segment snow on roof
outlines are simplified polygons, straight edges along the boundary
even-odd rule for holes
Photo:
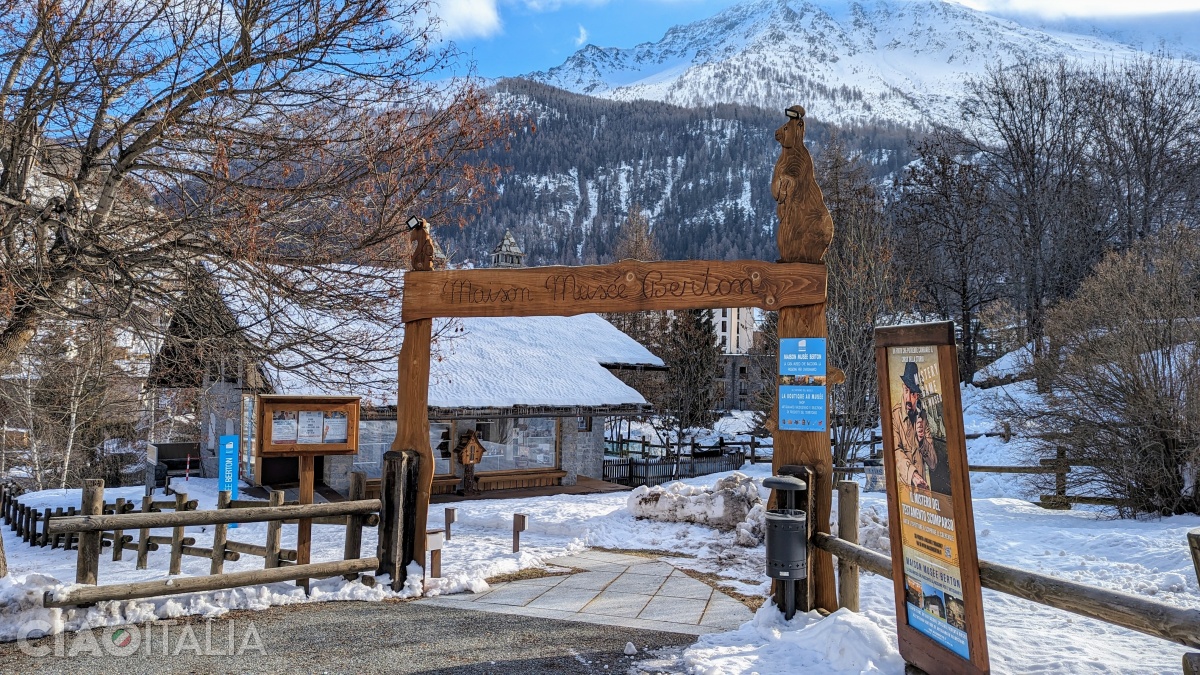
[[[435,329],[438,334],[432,356],[428,406],[440,408],[505,408],[517,406],[554,406],[591,407],[646,404],[645,398],[614,376],[604,366],[663,366],[662,360],[594,313],[575,316],[476,318],[437,321]],[[397,375],[395,356],[390,361],[360,368],[353,379],[316,386],[303,371],[276,370],[277,392],[295,395],[346,394],[363,396],[369,403],[379,406],[396,405]]]
[[[440,351],[431,367],[429,406],[438,407],[595,406],[646,403],[645,398],[610,373],[603,365],[663,366],[663,361],[596,314],[570,316],[475,318],[461,320],[461,330],[439,344]]]
[[[645,398],[614,376],[605,366],[664,366],[663,361],[596,314],[572,316],[477,318],[436,321],[428,405],[443,408],[505,408],[517,406],[591,407],[646,404]],[[270,297],[236,282],[229,274],[213,274],[236,321],[253,341],[273,352],[272,361],[264,367],[277,393],[297,395],[358,395],[374,406],[396,405],[397,357],[403,336],[397,287],[402,286],[402,272],[390,271],[376,279],[364,273],[364,296],[388,294],[387,308],[356,317],[310,309],[302,311],[279,297]],[[285,338],[300,332],[328,336],[326,342],[299,348]]]

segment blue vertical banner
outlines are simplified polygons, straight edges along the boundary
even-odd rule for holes
[[[240,454],[239,449],[239,437],[235,435],[229,435],[219,437],[218,460],[218,490],[223,491],[227,490],[231,492],[231,499],[237,499],[238,494]],[[230,528],[237,528],[237,523],[230,524]]]
[[[778,409],[779,428],[783,430],[826,432],[828,415],[826,378],[827,374],[826,338],[781,338],[780,351]]]

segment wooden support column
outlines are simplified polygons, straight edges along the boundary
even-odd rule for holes
[[[225,560],[226,551],[227,531],[228,525],[223,523],[215,524],[210,569],[210,574],[223,574],[223,564]],[[217,509],[228,509],[231,498],[231,491],[223,490],[218,493]]]
[[[150,544],[149,540],[150,532],[149,528],[140,528],[139,535],[136,564],[136,569],[146,569],[148,564],[148,553],[150,549]],[[142,499],[142,512],[147,513],[151,512],[152,508],[153,497],[149,495],[145,495]]]
[[[352,560],[360,558],[361,552],[362,533],[364,520],[363,516],[355,514],[346,517],[346,528],[344,552],[344,560]],[[350,474],[349,501],[361,500],[366,498],[366,473],[356,471]],[[359,576],[355,573],[345,575],[345,580],[354,580]]]
[[[265,548],[265,556],[264,569],[279,567],[280,558],[282,522],[277,520],[268,521]],[[274,507],[283,506],[285,495],[284,491],[276,491],[272,490],[269,495],[268,507]]]
[[[99,558],[102,546],[102,531],[80,533],[77,558],[77,573],[76,584],[97,584]],[[102,513],[104,504],[104,480],[89,479],[84,481],[81,508],[83,515],[98,515]]]
[[[169,567],[169,575],[175,575],[180,574],[183,544],[184,526],[173,527]],[[186,511],[187,498],[186,493],[175,492],[175,511]]]
[[[379,542],[379,573],[391,575],[393,589],[400,589],[406,580],[408,563],[415,561],[424,569],[426,556],[426,534],[429,504],[435,465],[429,436],[428,395],[432,330],[432,318],[407,321],[398,361],[397,434],[389,453],[391,470],[385,469],[381,488],[382,507]],[[411,271],[406,274],[405,289],[423,273],[431,271],[434,250],[427,223],[423,222],[412,234],[414,249]]]
[[[833,235],[833,222],[816,181],[811,157],[804,143],[804,109],[797,105],[787,110],[788,120],[774,135],[783,147],[774,169],[771,191],[778,204],[777,213],[779,220],[777,239],[782,263],[821,264]],[[832,502],[832,456],[828,429],[812,432],[775,429],[773,471],[776,475],[784,464],[810,466],[815,476],[808,489],[815,499],[815,513],[808,514],[810,522],[815,521],[816,532],[829,534]],[[828,338],[824,300],[819,304],[782,307],[779,313],[778,338]],[[838,608],[832,555],[816,548],[813,552],[812,606],[832,612]],[[774,414],[778,428],[778,409]]]
[[[315,457],[309,453],[299,456],[299,504],[304,505],[309,505],[313,503],[315,480]],[[297,565],[305,565],[310,563],[312,518],[299,518],[297,528]],[[303,587],[307,593],[310,588],[308,578],[297,579],[297,585]]]
[[[838,538],[852,544],[859,544],[859,483],[847,480],[838,483],[839,504],[838,517]],[[839,557],[838,564],[838,590],[840,606],[855,612],[859,612],[859,565]]]
[[[112,557],[113,561],[121,561],[124,549],[122,544],[123,530],[118,529],[114,531],[114,543]],[[126,500],[123,498],[117,498],[113,509],[115,514],[121,514],[125,512],[125,506]]]

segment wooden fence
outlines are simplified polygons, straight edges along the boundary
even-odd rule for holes
[[[636,487],[642,485],[653,486],[679,479],[690,478],[717,472],[731,471],[741,468],[747,460],[746,455],[739,451],[713,456],[676,455],[662,458],[639,458],[633,456],[615,459],[605,458],[603,465],[603,477],[605,481]]]
[[[197,511],[185,494],[176,493],[172,502],[157,502],[145,496],[141,512],[128,513],[126,508],[105,513],[102,480],[85,481],[80,513],[46,519],[44,538],[77,538],[76,583],[85,585],[46,594],[45,607],[57,607],[222,589],[259,584],[342,575],[353,579],[361,572],[373,572],[379,567],[377,558],[361,558],[362,527],[378,525],[379,499],[355,499],[365,493],[365,475],[352,473],[350,502],[284,506],[282,492],[272,492],[268,503],[231,500],[229,491],[220,492],[217,510]],[[137,569],[146,568],[146,553],[168,544],[171,548],[169,575],[179,574],[183,554],[210,559],[210,575],[123,584],[97,586],[100,552],[106,541],[138,552]],[[297,551],[280,548],[281,525],[305,519],[346,526],[344,560],[309,564],[297,564]],[[263,545],[228,540],[228,524],[268,522],[266,540]],[[224,574],[224,561],[237,561],[244,554],[264,557],[264,569]],[[183,536],[185,526],[215,526],[212,548],[196,548],[194,538]],[[172,528],[171,537],[149,535],[151,528]],[[139,530],[139,541],[133,545],[132,536],[123,533]]]
[[[1028,474],[1055,474],[1055,494],[1039,495],[1039,505],[1047,509],[1070,509],[1073,504],[1080,504],[1106,506],[1119,506],[1124,503],[1118,498],[1074,495],[1067,495],[1068,477],[1073,467],[1091,466],[1091,464],[1071,460],[1066,457],[1066,448],[1058,447],[1055,458],[1041,459],[1038,466],[969,465],[969,471],[975,473]],[[834,466],[835,480],[841,480],[852,474],[865,473],[867,466]]]
[[[981,586],[988,589],[1146,634],[1193,648],[1200,648],[1200,610],[1181,608],[1127,593],[1099,588],[997,563],[979,560]],[[892,559],[858,544],[858,483],[853,481],[843,481],[838,484],[839,494],[838,535],[815,533],[811,545],[826,551],[839,558],[839,593],[848,602],[839,601],[843,607],[857,611],[858,585],[858,569],[862,568],[890,579],[892,575]],[[1197,574],[1200,579],[1200,529],[1189,532],[1188,540]],[[841,513],[842,505],[846,505],[846,513]]]

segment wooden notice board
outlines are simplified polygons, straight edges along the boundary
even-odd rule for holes
[[[260,457],[283,457],[356,454],[358,450],[358,434],[360,403],[360,397],[259,395],[256,408],[257,426],[255,450]]]
[[[878,328],[875,333],[899,647],[903,659],[932,675],[989,673],[989,667],[961,403],[953,322]]]

